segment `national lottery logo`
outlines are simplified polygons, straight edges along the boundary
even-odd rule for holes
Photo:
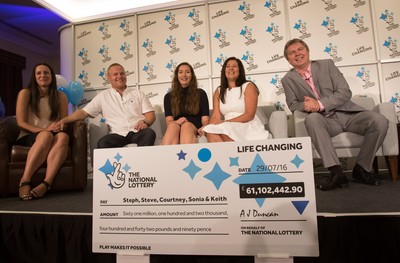
[[[194,70],[199,68],[207,66],[208,65],[204,62],[197,62],[193,63],[193,68]]]
[[[301,35],[298,37],[301,39],[305,39],[311,37],[311,33],[308,33],[307,30],[307,23],[299,19],[297,23],[296,22],[293,28],[299,31]]]
[[[220,54],[216,59],[215,62],[217,63],[222,67],[224,63],[227,58],[224,54]]]
[[[299,1],[295,1],[294,5],[290,6],[290,9],[294,9],[300,7],[304,5],[309,4],[309,0],[297,0]]]
[[[330,0],[322,0],[323,4],[324,2],[326,6],[325,9],[327,11],[335,9],[337,6],[338,5],[331,3],[334,1]]]
[[[171,77],[173,77],[173,74],[177,66],[178,65],[176,61],[172,60],[171,60],[167,63],[166,67],[169,71],[171,73]]]
[[[272,55],[270,60],[269,58],[267,61],[268,64],[279,60],[284,58],[284,55],[276,54],[274,55]]]
[[[270,83],[271,84],[275,87],[276,92],[275,92],[277,96],[278,96],[284,93],[283,84],[282,86],[281,80],[278,74],[275,74],[271,80]]]
[[[164,19],[164,20],[168,22],[170,26],[169,29],[169,30],[173,30],[179,27],[179,24],[176,24],[175,18],[175,14],[174,14],[171,12],[169,12]]]
[[[127,60],[133,58],[133,54],[131,54],[130,49],[130,44],[129,44],[126,42],[125,42],[121,45],[120,50],[120,51],[124,53],[125,57],[124,55],[124,60]]]
[[[82,64],[83,66],[88,64],[92,61],[89,58],[88,54],[88,50],[84,48],[82,48],[80,52],[79,51],[78,55],[82,60]]]
[[[248,67],[247,68],[248,71],[251,71],[258,68],[258,65],[254,63],[254,56],[252,53],[251,55],[249,51],[245,51],[247,52],[242,56],[241,60],[242,60],[246,63]]]
[[[271,23],[267,28],[266,32],[270,33],[273,37],[272,42],[275,43],[279,41],[283,40],[283,36],[280,36],[279,33],[279,26],[274,23]]]
[[[241,5],[240,3],[238,10],[242,12],[244,15],[243,20],[247,21],[248,20],[254,18],[254,14],[251,14],[250,5],[250,4],[244,1],[243,1]]]
[[[201,44],[201,42],[200,35],[197,33],[195,32],[190,36],[189,41],[190,41],[195,45],[194,50],[194,51],[198,52],[196,51],[200,50],[204,48],[204,45]]]
[[[366,67],[361,67],[358,71],[356,75],[359,78],[364,82],[364,85],[362,87],[365,89],[375,86],[375,83],[370,81],[370,71],[366,69],[364,68]]]
[[[147,64],[143,67],[143,72],[144,70],[147,74],[148,75],[147,80],[149,81],[153,80],[157,78],[157,74],[156,76],[153,72],[154,71],[153,67],[155,67],[149,63],[145,63]]]
[[[398,56],[400,56],[400,52],[397,49],[397,39],[393,39],[390,35],[384,42],[383,46],[387,48],[392,52],[389,56],[391,57],[389,58],[394,58]]]
[[[214,38],[215,38],[220,42],[219,47],[220,49],[221,47],[221,49],[230,45],[230,42],[226,40],[226,32],[221,29],[220,29],[215,33]]]
[[[150,92],[145,95],[150,99],[154,97],[156,97],[160,94],[159,93],[155,92],[153,93],[151,90]]]
[[[103,22],[99,27],[98,29],[103,35],[102,39],[105,40],[111,37],[111,34],[108,33],[108,25]]]
[[[358,34],[360,34],[368,31],[369,29],[369,28],[364,26],[364,17],[359,15],[357,12],[352,18],[351,17],[350,23],[352,23],[357,26],[358,30],[355,32]]]
[[[240,34],[242,36],[246,39],[245,45],[247,46],[252,44],[256,43],[256,39],[253,39],[252,34],[252,29],[247,27],[246,25],[241,31]]]
[[[165,42],[165,44],[169,46],[170,48],[170,54],[172,54],[176,53],[180,51],[180,48],[177,48],[176,38],[172,36],[169,36]]]
[[[277,3],[276,5],[277,0],[269,0],[271,1],[266,1],[265,5],[263,6],[267,8],[271,11],[270,17],[274,17],[280,15],[281,13],[281,11],[277,10]]]
[[[108,185],[111,190],[121,189],[128,181],[127,188],[152,188],[158,183],[156,177],[147,176],[145,177],[141,176],[140,172],[136,171],[131,171],[132,167],[127,163],[123,161],[125,158],[118,153],[111,160],[107,159],[104,165],[98,169],[103,173],[107,179]]]
[[[82,70],[78,77],[79,80],[83,83],[83,87],[90,87],[91,83],[87,80],[89,79],[88,77],[88,73],[84,70]]]
[[[398,92],[396,92],[392,97],[390,101],[392,103],[395,105],[395,109],[396,113],[399,113],[400,111],[400,96]]]
[[[120,27],[124,32],[123,36],[125,37],[129,36],[133,34],[133,32],[134,31],[130,30],[130,22],[125,19],[121,22]]]
[[[188,17],[192,19],[195,22],[192,24],[195,28],[196,27],[203,24],[203,21],[200,20],[200,12],[194,8],[189,12]]]
[[[390,31],[399,27],[399,24],[394,23],[394,13],[389,11],[390,10],[386,10],[381,14],[380,19],[384,21],[387,25],[386,29],[389,31]]]
[[[339,57],[337,53],[338,53],[337,48],[337,46],[331,43],[329,43],[327,47],[326,45],[324,52],[328,53],[330,56],[334,61],[334,62],[338,62],[342,60],[342,57]]]
[[[109,84],[108,77],[107,73],[105,68],[104,68],[99,72],[98,76],[103,80],[103,86],[105,86]]]
[[[151,41],[151,40],[147,38],[143,43],[142,46],[144,48],[148,51],[147,52],[146,56],[149,57],[150,57],[156,54],[157,52],[153,50],[153,41]]]
[[[100,48],[98,53],[102,55],[103,59],[102,60],[103,63],[105,63],[111,60],[111,56],[110,58],[108,51],[110,49],[106,46],[104,45],[103,44],[101,48]]]
[[[326,17],[326,19],[324,19],[321,25],[327,29],[329,33],[327,34],[329,38],[330,37],[337,35],[341,32],[335,29],[335,20],[329,17]]]

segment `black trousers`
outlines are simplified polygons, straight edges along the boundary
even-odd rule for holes
[[[139,146],[150,146],[154,145],[155,140],[156,136],[155,132],[151,128],[147,128],[141,130],[137,132],[130,131],[126,136],[122,136],[114,133],[111,133],[102,137],[97,143],[97,148],[112,148],[123,147],[128,144],[135,143]]]

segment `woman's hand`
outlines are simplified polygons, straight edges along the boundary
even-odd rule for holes
[[[46,129],[47,131],[54,132],[58,132],[62,131],[61,129],[61,125],[56,122],[54,122],[50,124]]]
[[[203,126],[201,127],[197,130],[197,132],[199,137],[203,136],[204,134],[205,136],[205,132],[203,132],[203,130],[204,126]]]
[[[184,117],[179,118],[178,120],[174,121],[181,126],[186,122],[187,122],[187,119]]]

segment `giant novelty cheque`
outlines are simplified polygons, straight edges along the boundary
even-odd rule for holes
[[[93,174],[94,185],[93,208],[93,251],[105,253],[162,254],[229,255],[261,255],[318,256],[318,239],[311,145],[310,138],[289,138],[272,140],[143,147],[131,147],[95,150]]]

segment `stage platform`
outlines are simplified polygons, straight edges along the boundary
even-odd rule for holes
[[[320,254],[319,258],[294,258],[294,262],[300,263],[317,262],[335,263],[344,262],[400,262],[400,181],[392,182],[386,170],[380,173],[383,184],[379,187],[368,186],[350,181],[350,188],[339,189],[332,191],[316,191]],[[0,262],[116,262],[115,254],[104,254],[92,253],[92,180],[88,179],[88,188],[81,192],[48,193],[43,199],[26,202],[20,201],[16,196],[0,198]],[[169,263],[176,262],[218,262],[253,263],[253,257],[215,256],[197,256],[155,255],[151,257],[151,262]],[[326,174],[320,173],[316,175],[316,181],[323,180]]]

